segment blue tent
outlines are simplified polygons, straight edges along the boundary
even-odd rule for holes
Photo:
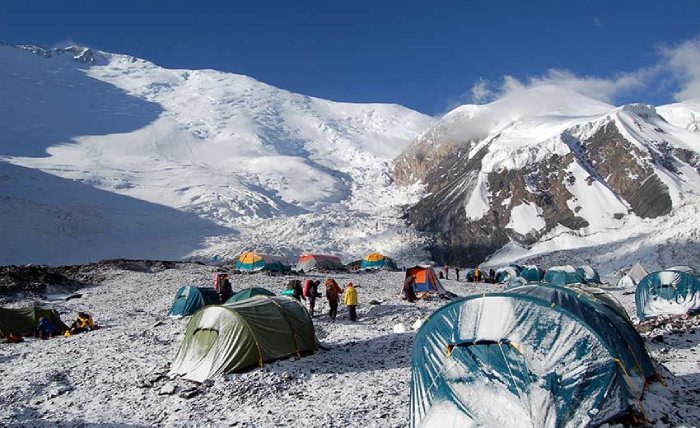
[[[498,283],[506,283],[514,279],[519,276],[517,270],[511,266],[507,266],[509,267],[505,267],[497,269],[495,277]]]
[[[688,314],[700,312],[700,280],[693,275],[679,271],[666,270],[652,273],[643,278],[637,286],[635,296],[637,315],[640,320],[663,314]]]
[[[566,265],[564,266],[555,266],[550,268],[546,273],[542,281],[556,285],[563,285],[579,283],[586,283],[585,278],[572,266]]]
[[[544,275],[542,270],[538,267],[534,265],[527,265],[523,267],[520,273],[520,276],[528,281],[541,281]]]
[[[216,291],[212,288],[189,286],[184,286],[179,289],[177,293],[170,311],[168,315],[170,317],[177,318],[192,315],[200,308],[209,305],[220,303],[219,297]]]
[[[601,280],[599,274],[595,269],[588,265],[583,265],[576,268],[576,269],[580,276],[582,276],[588,284],[601,284]]]
[[[517,288],[510,292],[470,296],[442,307],[429,317],[417,334],[412,355],[412,375],[410,395],[410,427],[431,426],[438,427],[484,425],[519,426],[595,426],[629,414],[631,402],[641,408],[640,400],[647,375],[653,375],[653,365],[648,366],[649,358],[632,326],[625,326],[626,320],[604,304],[588,297],[580,298],[575,293],[554,287],[534,285]],[[639,365],[631,362],[641,357]]]
[[[508,291],[513,294],[527,295],[539,298],[568,311],[584,322],[604,340],[608,348],[613,350],[615,357],[620,359],[626,370],[646,379],[655,377],[657,373],[643,340],[626,315],[625,311],[612,296],[607,297],[601,289],[598,293],[590,293],[582,287],[564,287],[541,283],[535,283]]]

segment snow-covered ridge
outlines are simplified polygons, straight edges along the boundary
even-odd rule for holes
[[[30,188],[50,188],[60,194],[69,182],[141,202],[146,213],[150,204],[186,214],[208,233],[194,234],[196,242],[177,242],[178,219],[162,218],[162,224],[171,224],[172,233],[156,233],[146,241],[166,239],[167,256],[210,255],[214,250],[227,253],[262,245],[280,245],[292,253],[304,251],[339,250],[342,256],[373,250],[402,253],[407,245],[388,237],[383,249],[372,247],[366,240],[367,234],[392,236],[407,228],[392,214],[415,197],[415,189],[397,189],[393,184],[389,162],[435,120],[399,105],[340,103],[296,94],[264,84],[247,76],[208,70],[171,70],[127,55],[111,54],[83,47],[53,49],[31,46],[0,45],[0,157],[7,163],[3,168],[24,173],[10,173],[0,195],[13,201],[0,210],[0,222],[5,225],[22,216],[13,211],[32,203],[38,211],[55,211],[64,213],[38,230],[30,225],[18,230],[28,244],[17,244],[13,252],[0,252],[0,263],[23,262],[81,262],[100,257],[129,256],[129,247],[144,248],[141,256],[164,257],[162,251],[142,240],[118,238],[133,235],[135,224],[115,217],[113,210],[93,206],[94,200],[84,200],[83,205],[105,213],[96,226],[66,234],[63,218],[79,216],[85,209],[24,191]],[[373,231],[330,242],[321,240],[330,233],[307,229],[305,217],[330,214],[337,220]],[[278,233],[262,237],[253,232],[272,219],[293,231],[286,239],[303,243],[304,249],[279,241]],[[56,248],[72,248],[68,254],[30,250],[30,243],[48,241]],[[85,241],[100,241],[97,254]],[[31,184],[22,180],[32,176]]]
[[[632,104],[614,107],[563,88],[540,86],[517,90],[496,101],[482,106],[468,105],[456,108],[420,135],[395,162],[395,172],[404,184],[419,180],[426,186],[428,196],[409,211],[412,223],[436,236],[433,257],[451,263],[459,263],[466,258],[473,264],[507,243],[527,249],[538,241],[568,234],[571,249],[581,237],[624,229],[630,237],[638,233],[649,218],[673,216],[685,200],[700,200],[700,133],[696,132],[695,109],[700,103],[692,101],[657,108],[647,104]]]

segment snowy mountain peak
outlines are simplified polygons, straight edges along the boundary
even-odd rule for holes
[[[243,250],[256,247],[294,256],[304,251],[327,251],[351,257],[373,250],[395,255],[415,253],[421,240],[403,240],[410,232],[399,218],[401,206],[415,199],[415,189],[398,189],[393,183],[389,164],[418,134],[434,122],[432,118],[396,105],[339,103],[296,94],[260,82],[246,76],[210,70],[172,70],[124,55],[115,55],[83,47],[54,48],[0,46],[0,124],[2,143],[0,168],[6,170],[0,196],[7,201],[0,209],[3,224],[20,223],[11,236],[18,246],[0,251],[0,262],[70,262],[103,257],[137,257],[174,258],[193,255],[233,256]],[[28,210],[36,214],[33,222],[23,214]],[[151,244],[135,237],[142,234]]]
[[[658,109],[647,104],[632,104],[616,107],[590,99],[565,88],[545,86],[513,91],[497,101],[481,106],[467,105],[452,111],[419,136],[405,153],[395,160],[395,174],[399,182],[406,184],[420,182],[425,185],[427,196],[409,210],[409,219],[417,228],[436,236],[431,252],[436,261],[451,263],[479,262],[504,245],[531,247],[539,241],[572,235],[569,244],[593,235],[630,228],[632,224],[646,224],[654,219],[670,216],[689,199],[694,200],[700,195],[700,137],[686,119],[695,117],[686,105]],[[667,112],[677,113],[667,121]]]

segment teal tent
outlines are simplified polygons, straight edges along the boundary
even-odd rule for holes
[[[515,277],[507,282],[505,289],[509,289],[526,285],[528,285],[528,281],[522,277]]]
[[[677,271],[686,273],[697,276],[698,274],[697,270],[689,266],[683,265],[677,265],[665,269],[665,270],[672,271]]]
[[[601,284],[601,279],[598,272],[595,269],[588,265],[583,265],[576,268],[576,269],[580,276],[584,278],[587,284]]]
[[[509,267],[505,267],[497,269],[495,277],[498,283],[507,283],[512,280],[519,276],[517,270],[511,266],[507,266]]]
[[[251,298],[252,297],[260,295],[267,296],[274,296],[275,294],[267,289],[256,287],[252,287],[250,288],[244,289],[240,291],[235,294],[225,302],[227,304]]]
[[[285,257],[265,254],[254,252],[245,252],[239,256],[236,265],[236,269],[241,271],[254,272],[265,270],[279,272],[285,272],[291,270],[291,269]]]
[[[572,266],[566,265],[564,266],[555,266],[550,268],[546,273],[542,281],[556,285],[561,285],[581,283],[586,283],[585,278]]]
[[[189,286],[183,286],[178,291],[175,298],[168,316],[174,318],[178,318],[194,314],[199,308],[206,306],[220,303],[219,297],[216,291],[212,288]]]
[[[635,296],[637,315],[640,320],[664,314],[691,314],[700,311],[700,280],[693,275],[679,271],[666,270],[652,273],[643,278],[637,286]]]
[[[367,255],[362,259],[360,268],[367,270],[375,270],[379,269],[394,270],[392,271],[398,270],[396,263],[393,259],[389,257],[379,253],[374,252]]]
[[[597,426],[629,415],[631,411],[642,412],[640,399],[648,377],[655,377],[655,371],[643,342],[628,321],[605,303],[564,288],[537,284],[515,288],[509,292],[470,296],[442,307],[431,315],[416,335],[412,355],[412,375],[410,393],[409,422],[411,427],[490,426]]]
[[[544,275],[543,271],[538,267],[534,265],[527,265],[523,267],[520,273],[520,276],[530,282],[535,281],[541,281]]]

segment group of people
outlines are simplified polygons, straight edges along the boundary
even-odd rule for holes
[[[341,288],[334,278],[328,278],[325,282],[325,296],[329,306],[329,310],[328,315],[332,322],[336,320],[340,296],[344,296],[344,303],[348,309],[348,314],[350,321],[357,322],[357,313],[358,295],[356,287],[352,282],[348,282],[345,289]],[[301,280],[290,280],[287,286],[287,290],[291,291],[290,295],[299,301],[303,300],[307,301],[310,315],[315,317],[316,299],[324,297],[318,289],[321,284],[321,280],[306,279],[302,288]]]
[[[488,275],[484,274],[486,273],[477,267],[469,272],[466,277],[467,282],[479,282],[496,283],[496,273],[493,269],[489,269]],[[439,277],[442,279],[449,279],[450,266],[445,265],[439,273]],[[460,279],[460,267],[455,267],[454,269],[456,280],[459,281]]]
[[[76,319],[64,332],[62,328],[57,328],[56,324],[49,318],[43,316],[38,319],[37,324],[34,330],[34,338],[47,339],[52,338],[58,335],[63,335],[66,337],[76,334],[91,331],[100,328],[95,322],[91,314],[84,312],[79,312]],[[9,332],[5,337],[6,342],[11,343],[19,343],[24,341],[22,335],[15,332]]]

